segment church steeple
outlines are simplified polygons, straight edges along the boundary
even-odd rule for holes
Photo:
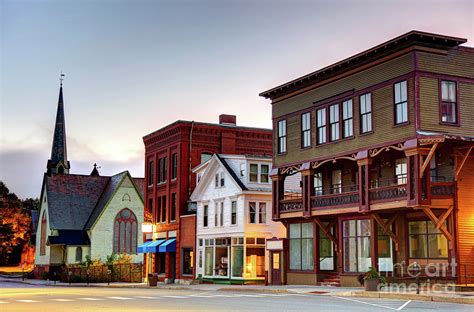
[[[54,133],[52,149],[51,153],[51,157],[48,161],[47,168],[47,175],[58,174],[68,174],[70,169],[70,164],[67,158],[66,136],[65,125],[64,111],[63,92],[63,80],[64,74],[61,73],[60,80],[60,86],[58,102],[55,127]]]

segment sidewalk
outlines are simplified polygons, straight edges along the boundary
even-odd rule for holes
[[[96,287],[119,288],[139,288],[162,289],[187,290],[198,291],[238,291],[268,293],[289,293],[308,294],[341,297],[376,298],[428,301],[453,303],[464,304],[474,304],[474,292],[437,291],[423,290],[417,295],[415,291],[403,290],[390,290],[375,292],[368,292],[360,288],[330,287],[318,286],[296,285],[269,286],[259,285],[229,285],[207,284],[182,285],[174,284],[166,284],[162,283],[155,287],[150,287],[145,283],[109,283],[96,283],[88,285],[84,283],[75,283],[71,284],[59,282],[55,284],[51,281],[30,279],[23,281],[19,278],[0,278],[0,283],[7,282],[22,283],[30,285],[60,287]]]

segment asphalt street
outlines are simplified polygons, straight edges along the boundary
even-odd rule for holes
[[[247,311],[373,311],[474,311],[473,305],[399,300],[337,297],[333,296],[313,294],[279,293],[264,293],[233,291],[206,291],[159,289],[142,289],[75,287],[58,287],[38,286],[10,283],[0,283],[0,311],[100,311]]]

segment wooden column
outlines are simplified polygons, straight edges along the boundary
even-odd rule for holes
[[[359,211],[368,211],[370,206],[369,194],[370,184],[369,169],[372,159],[368,157],[368,151],[364,151],[358,153],[356,157],[357,162],[359,171],[359,182],[358,180],[359,188]]]
[[[278,169],[272,169],[270,176],[272,180],[272,220],[276,220],[279,219],[279,208],[280,202],[284,197],[284,184],[285,176],[282,175],[278,173]]]
[[[304,163],[301,168],[302,190],[303,212],[303,216],[311,216],[311,197],[314,192],[314,170],[312,170],[309,163]]]

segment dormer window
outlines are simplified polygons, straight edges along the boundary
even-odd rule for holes
[[[250,164],[250,167],[249,182],[254,183],[268,183],[269,181],[269,165],[265,164]]]
[[[250,182],[258,182],[258,165],[256,164],[250,164],[250,172],[249,179],[250,177]]]

